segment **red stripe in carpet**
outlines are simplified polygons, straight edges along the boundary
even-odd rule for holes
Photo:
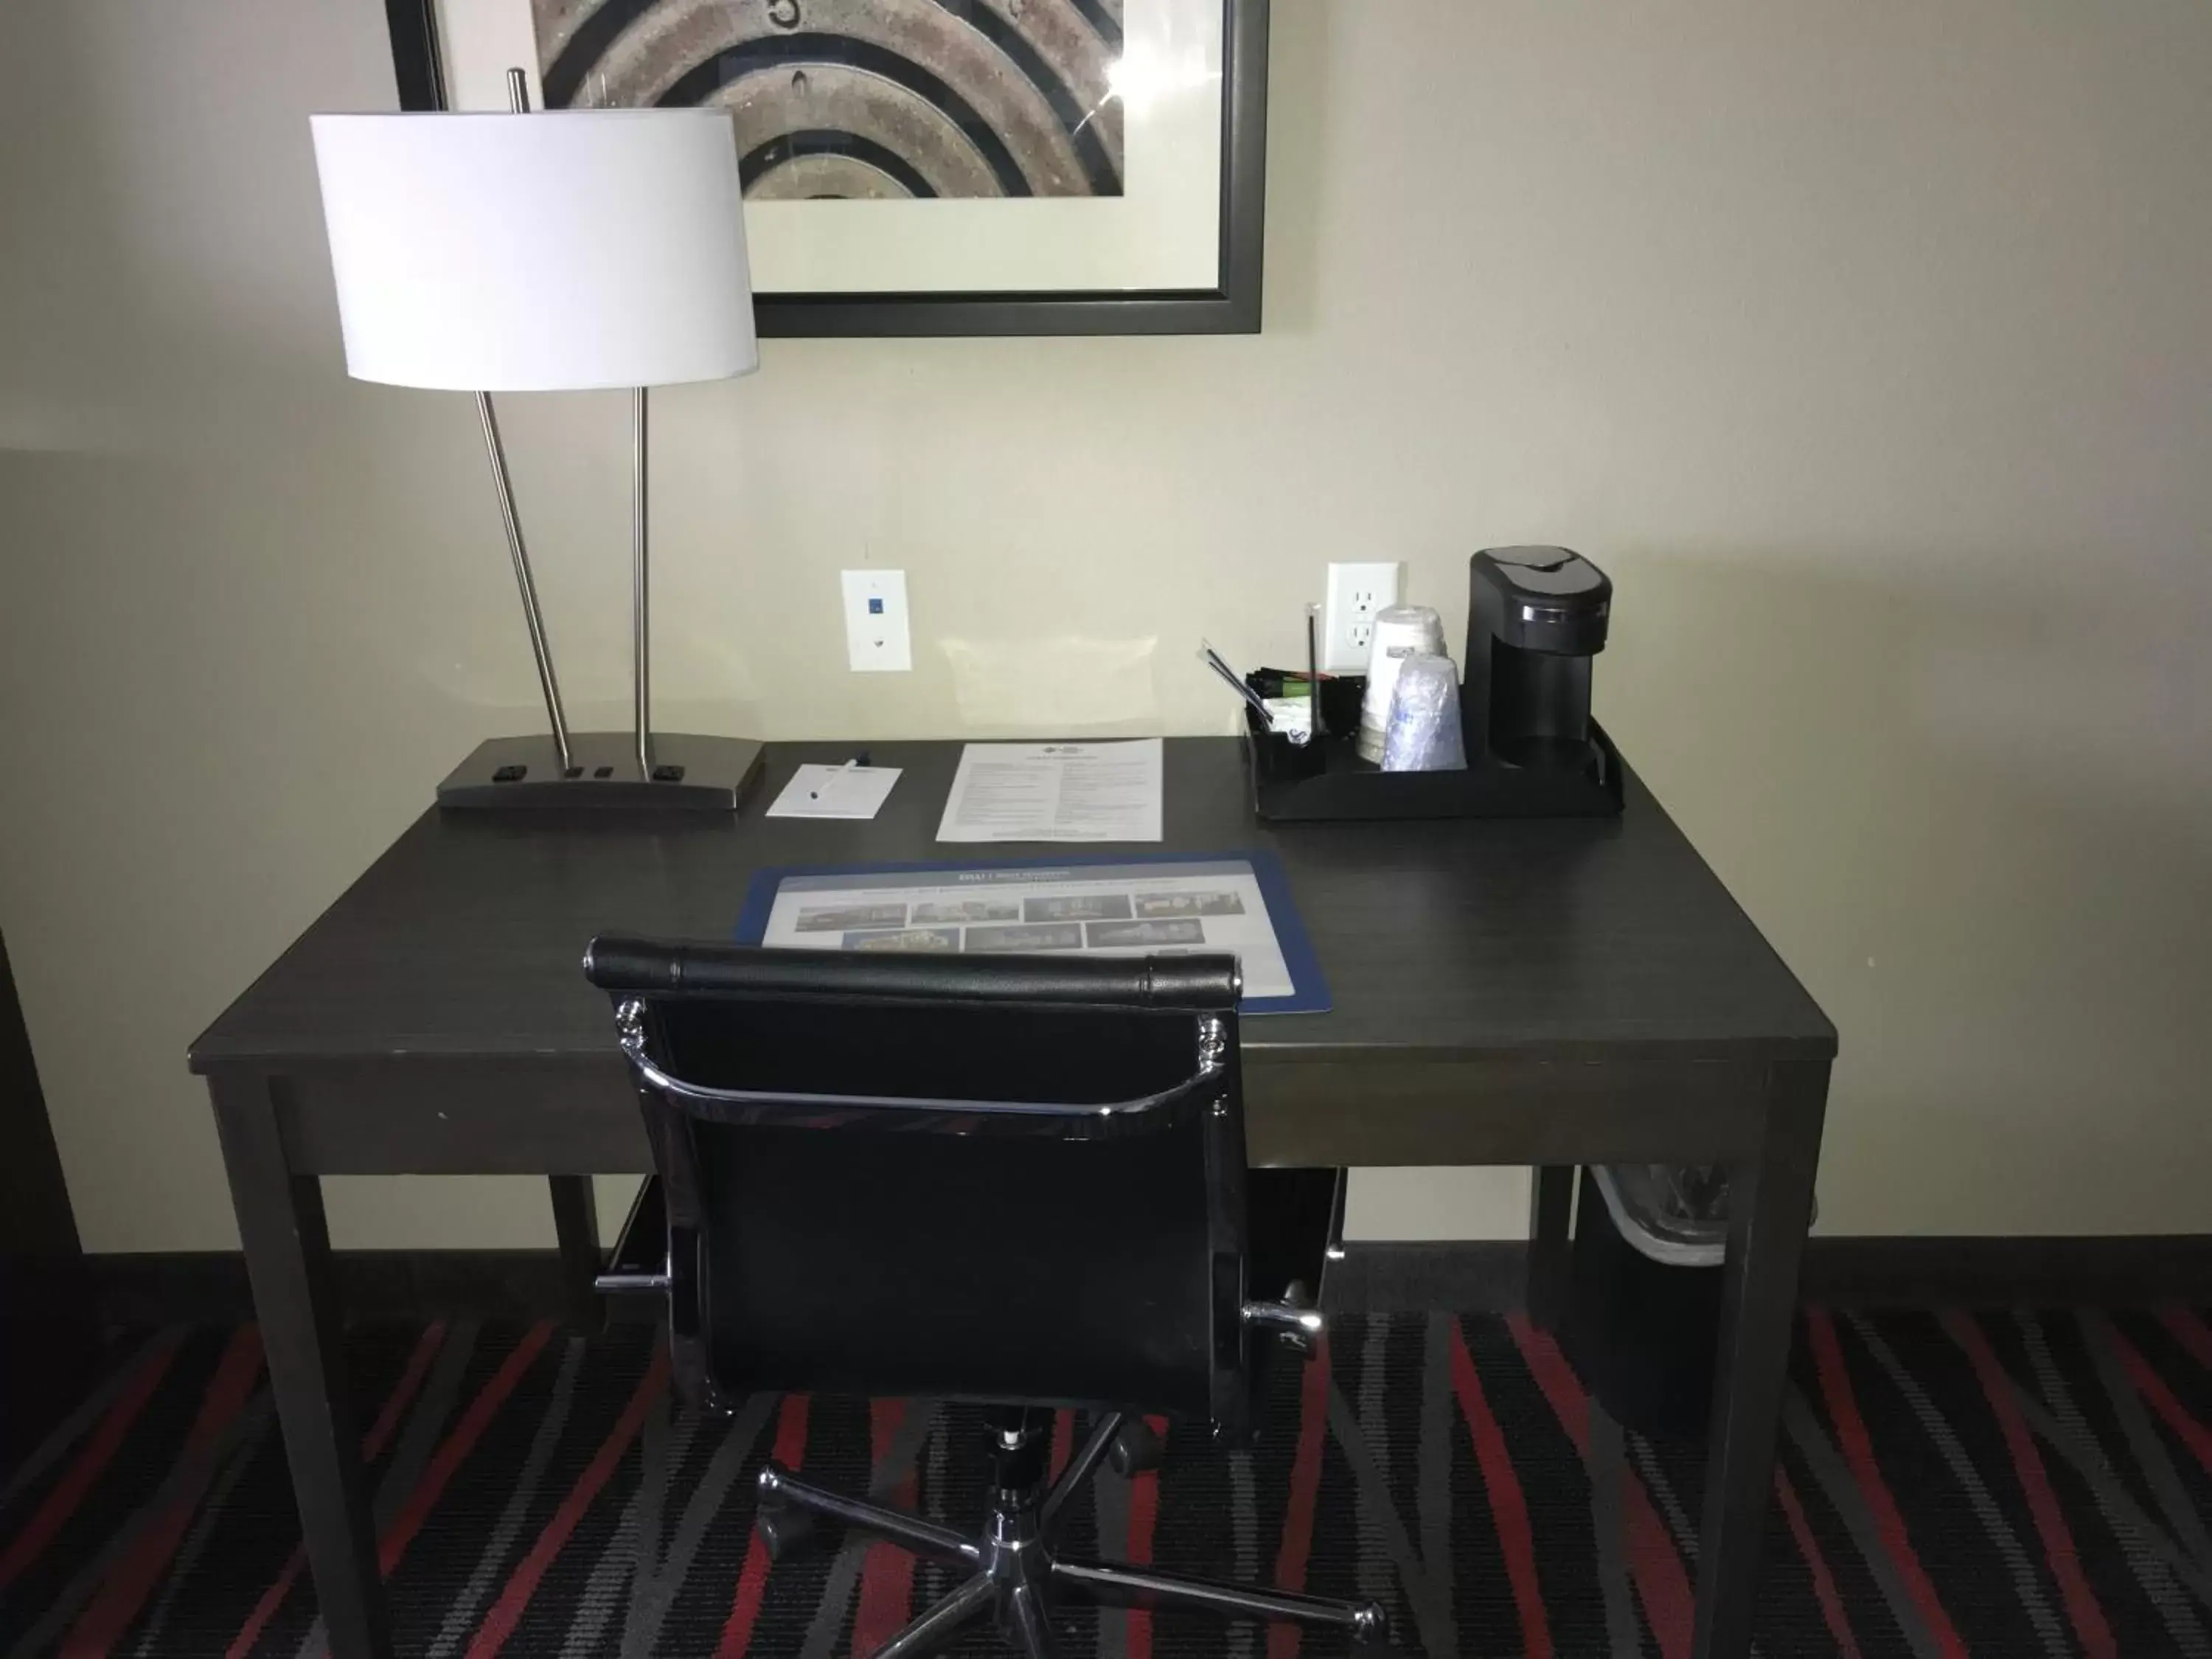
[[[1807,1331],[1824,1401],[1855,1481],[1872,1513],[1881,1542],[1901,1576],[1909,1597],[1945,1659],[1966,1659],[1966,1650],[1919,1559],[1893,1496],[1882,1476],[1847,1374],[1832,1317],[1825,1309],[1815,1308],[1807,1311]]]
[[[216,1471],[216,1447],[256,1391],[261,1371],[262,1347],[258,1326],[246,1325],[234,1335],[210,1381],[200,1407],[177,1460],[179,1465],[196,1461],[201,1465],[175,1494],[166,1509],[150,1521],[113,1568],[61,1644],[62,1659],[102,1659],[136,1618],[181,1542]]]
[[[2111,1344],[2139,1393],[2205,1468],[2212,1473],[2212,1436],[2188,1411],[2132,1343],[2114,1327],[2110,1331]]]
[[[425,1328],[392,1392],[362,1442],[362,1461],[370,1464],[380,1455],[404,1411],[419,1389],[442,1342],[446,1327],[441,1320]],[[286,1598],[305,1565],[304,1547],[295,1545],[280,1573],[250,1613],[243,1626],[226,1650],[225,1659],[245,1659]]]
[[[911,1552],[884,1540],[871,1541],[865,1554],[852,1637],[852,1651],[856,1659],[872,1654],[901,1628],[910,1617],[915,1562]],[[878,1399],[871,1401],[872,1465],[881,1463],[906,1416],[906,1402],[901,1399]],[[910,1471],[904,1474],[889,1495],[889,1502],[896,1507],[911,1508],[915,1501],[916,1480]]]
[[[380,1572],[389,1577],[456,1473],[548,1342],[554,1328],[550,1322],[541,1322],[532,1326],[472,1401],[462,1419],[435,1452],[417,1484],[380,1544]]]
[[[1048,1475],[1048,1487],[1059,1479],[1072,1455],[1073,1434],[1073,1412],[1062,1407],[1055,1413]]]
[[[2169,1332],[2202,1367],[2212,1371],[2212,1329],[2209,1329],[2200,1316],[2193,1310],[2170,1307],[2160,1310],[2159,1316]]]
[[[1524,1497],[1502,1431],[1491,1411],[1461,1321],[1453,1319],[1450,1363],[1453,1386],[1469,1430],[1495,1531],[1500,1545],[1521,1629],[1522,1650],[1528,1659],[1550,1659],[1553,1649],[1534,1555],[1534,1540]]]
[[[665,1343],[655,1343],[652,1360],[619,1419],[510,1579],[474,1635],[466,1651],[467,1659],[493,1659],[510,1638],[546,1572],[641,1430],[646,1416],[668,1380],[668,1356]]]
[[[373,1425],[364,1436],[362,1454],[363,1463],[372,1463],[381,1455],[406,1410],[424,1381],[443,1340],[446,1328],[443,1321],[434,1322],[426,1327]]]
[[[143,1359],[137,1374],[112,1404],[70,1467],[0,1557],[0,1588],[6,1585],[39,1558],[78,1508],[159,1388],[174,1359],[184,1334],[181,1330],[167,1334]]]
[[[1632,1576],[1664,1659],[1686,1659],[1691,1641],[1694,1602],[1686,1571],[1639,1475],[1625,1465],[1620,1472],[1623,1492],[1627,1553]],[[1525,1361],[1562,1427],[1585,1458],[1589,1455],[1589,1404],[1580,1382],[1549,1334],[1537,1330],[1522,1315],[1512,1315],[1505,1322]]]
[[[304,1565],[304,1547],[296,1545],[279,1575],[252,1610],[245,1624],[225,1652],[225,1659],[246,1659],[295,1583]]]
[[[1158,1470],[1141,1473],[1130,1480],[1127,1559],[1132,1565],[1143,1565],[1152,1564],[1159,1503]],[[1126,1659],[1152,1659],[1153,1627],[1150,1609],[1131,1608],[1127,1616]],[[1164,1416],[1150,1416],[1145,1420],[1164,1442],[1169,1423]]]
[[[2088,1583],[2045,1468],[2007,1375],[1978,1324],[1970,1316],[1953,1311],[1943,1316],[1943,1324],[1969,1358],[1987,1401],[1996,1418],[2051,1568],[2058,1583],[2071,1621],[2088,1659],[2118,1659],[2114,1638],[2102,1609]]]
[[[1298,1437],[1291,1469],[1290,1489],[1275,1575],[1278,1589],[1303,1591],[1308,1567],[1322,1468],[1330,1373],[1328,1340],[1322,1336],[1302,1372]],[[1294,1659],[1300,1649],[1301,1632],[1295,1625],[1276,1621],[1268,1629],[1267,1659]]]
[[[716,1659],[744,1659],[763,1601],[770,1564],[763,1541],[756,1528],[751,1534],[729,1615],[717,1646]],[[786,1470],[796,1473],[803,1467],[807,1435],[809,1397],[804,1394],[787,1395],[780,1409],[777,1434],[771,1454],[773,1460]]]
[[[1818,1545],[1789,1476],[1778,1464],[1776,1474],[1776,1495],[1800,1554],[1807,1566],[1817,1602],[1843,1659],[1862,1659],[1833,1576]]]

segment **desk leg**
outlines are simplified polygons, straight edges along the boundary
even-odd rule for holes
[[[601,1302],[593,1285],[603,1264],[592,1181],[591,1176],[556,1175],[549,1179],[570,1325],[583,1331],[599,1328],[602,1321]]]
[[[1570,1224],[1577,1170],[1574,1165],[1547,1165],[1533,1167],[1526,1297],[1528,1317],[1538,1328],[1556,1333],[1565,1313],[1571,1267]]]
[[[305,1541],[333,1659],[390,1659],[392,1648],[359,1449],[361,1437],[350,1402],[342,1347],[342,1320],[332,1282],[331,1252],[319,1179],[290,1170],[276,1110],[276,1085],[263,1079],[211,1079],[210,1087]]]
[[[1830,1066],[1824,1060],[1777,1064],[1768,1073],[1765,1137],[1758,1154],[1733,1166],[1723,1312],[1711,1416],[1692,1659],[1745,1659],[1749,1653],[1763,1527],[1773,1484],[1773,1454],[1793,1334],[1800,1262],[1810,1220]]]

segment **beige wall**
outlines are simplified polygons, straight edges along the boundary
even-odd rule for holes
[[[1466,554],[1483,544],[1557,539],[1597,556],[1620,589],[1600,712],[1844,1033],[1820,1196],[1832,1231],[2210,1229],[2212,683],[2212,9],[2197,0],[1734,0],[1649,7],[1519,0],[1283,0],[1277,9],[1266,335],[1191,340],[769,342],[760,376],[659,401],[659,684],[668,724],[778,736],[1002,731],[1024,639],[1158,642],[1076,715],[1139,730],[1227,731],[1231,709],[1188,657],[1201,630],[1238,660],[1285,654],[1329,556],[1405,558],[1414,597],[1458,611]],[[214,1139],[183,1046],[404,824],[473,738],[532,720],[533,683],[465,400],[343,380],[303,116],[390,101],[380,8],[371,0],[18,0],[0,21],[12,88],[0,107],[0,903],[85,1237],[94,1249],[218,1248],[234,1238]],[[509,439],[566,680],[581,717],[615,722],[623,692],[624,427],[619,398],[510,399]],[[533,1183],[344,1183],[333,1201],[343,1243],[515,1243],[548,1235]],[[1510,1233],[1522,1220],[1516,1176],[1366,1179],[1354,1222],[1368,1233]],[[836,571],[873,561],[910,573],[918,669],[908,678],[842,671]],[[963,688],[940,645],[956,638],[1002,676]]]

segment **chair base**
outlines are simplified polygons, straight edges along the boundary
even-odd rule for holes
[[[1043,1447],[1048,1443],[1048,1413],[1013,1410],[994,1422],[992,1494],[982,1534],[971,1538],[903,1511],[849,1498],[799,1480],[772,1462],[758,1475],[757,1522],[773,1555],[780,1557],[810,1534],[809,1517],[826,1517],[921,1554],[969,1568],[972,1575],[876,1650],[875,1659],[909,1659],[941,1650],[971,1626],[989,1617],[1025,1659],[1048,1659],[1056,1651],[1050,1614],[1056,1605],[1074,1601],[1119,1607],[1188,1608],[1346,1631],[1358,1643],[1380,1641],[1384,1619],[1379,1606],[1218,1583],[1142,1567],[1062,1560],[1054,1547],[1068,1498],[1085,1486],[1110,1455],[1119,1467],[1145,1467],[1146,1437],[1122,1432],[1142,1427],[1121,1413],[1110,1413],[1096,1427],[1050,1492],[1043,1490]]]

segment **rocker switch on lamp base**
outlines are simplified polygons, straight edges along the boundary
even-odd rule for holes
[[[902,570],[847,570],[841,573],[849,665],[854,672],[908,672],[912,667],[906,585]]]

